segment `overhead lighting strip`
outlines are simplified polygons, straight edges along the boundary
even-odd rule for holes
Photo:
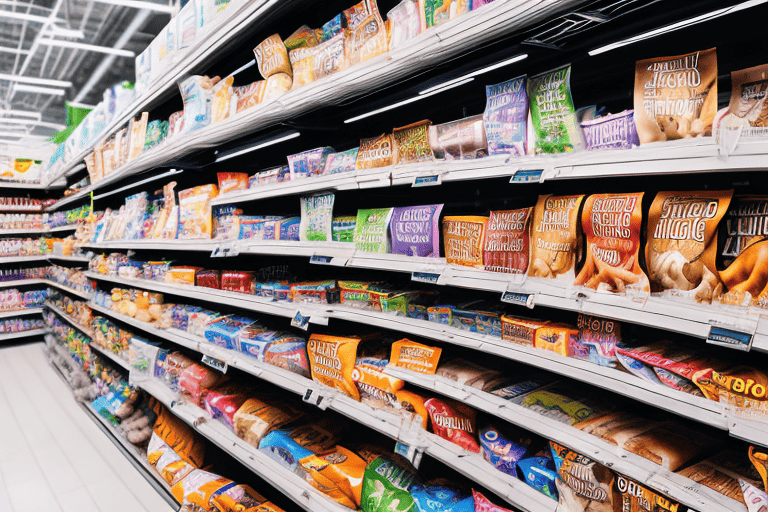
[[[14,110],[0,110],[0,122],[2,122],[4,116],[30,117],[35,119],[39,121],[41,120],[41,113],[39,112],[19,110]]]
[[[223,161],[266,147],[301,136],[299,132],[294,131],[282,136],[259,143],[241,150],[237,150],[233,152],[227,153],[217,157],[215,161],[216,163]]]
[[[0,124],[13,124],[30,125],[46,127],[56,129],[60,131],[66,129],[65,125],[57,123],[52,123],[43,121],[29,120],[25,119],[7,118],[0,118]],[[18,89],[21,86],[17,86],[17,91]]]
[[[18,84],[13,88],[17,92],[27,92],[32,93],[45,94],[57,96],[63,96],[67,92],[63,89],[59,89],[46,87],[42,87],[31,85],[22,84]]]
[[[95,2],[120,6],[153,11],[170,14],[174,13],[174,7],[170,5],[145,1],[131,0],[94,0]]]
[[[457,83],[467,79],[473,77],[504,67],[523,60],[527,58],[528,54],[521,54],[495,64],[470,73],[458,78],[450,80],[436,86],[431,87],[424,90],[419,93],[421,95],[443,88],[454,83]]]
[[[93,200],[101,199],[132,188],[173,175],[179,174],[183,172],[183,169],[171,169],[170,171],[136,182],[130,184],[103,194],[97,195],[93,197]]]
[[[65,88],[71,87],[73,84],[69,81],[56,80],[25,76],[0,73],[0,81],[8,81],[18,83],[22,83],[54,87]]]
[[[109,47],[88,44],[62,40],[43,38],[45,39],[40,39],[40,44],[44,45],[76,49],[114,55],[125,57],[135,57],[135,52],[127,50]]]

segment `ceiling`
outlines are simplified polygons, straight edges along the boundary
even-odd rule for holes
[[[105,89],[122,80],[134,80],[134,58],[112,55],[88,49],[55,46],[42,42],[47,39],[113,48],[118,47],[138,54],[145,49],[162,27],[170,21],[170,14],[155,9],[169,9],[168,2],[143,0],[135,3],[142,8],[106,3],[115,0],[0,0],[0,146],[20,138],[16,134],[26,135],[21,144],[30,148],[42,144],[44,139],[63,129],[66,119],[65,100],[88,105],[97,105]],[[1,75],[9,75],[59,80],[73,83],[62,96],[17,90],[18,82],[3,79]],[[22,114],[18,111],[40,113],[40,118]],[[52,85],[25,83],[33,86],[50,88]]]

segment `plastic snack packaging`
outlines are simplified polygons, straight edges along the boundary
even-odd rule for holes
[[[230,76],[220,81],[212,88],[212,122],[215,123],[219,122],[229,117],[231,101],[233,94],[233,89],[232,85],[235,77]]]
[[[316,47],[315,52],[310,60],[311,68],[311,76],[314,81],[325,77],[342,70],[347,67],[346,56],[345,58],[347,41],[343,33],[339,33]]]
[[[248,181],[248,177],[247,173],[242,173],[223,172],[217,173],[219,193],[220,195],[235,191],[247,189]]]
[[[212,418],[217,419],[234,431],[234,416],[248,398],[244,389],[236,385],[229,385],[225,384],[208,391],[203,400],[206,411],[210,414]]]
[[[503,315],[501,318],[502,326],[502,338],[506,341],[521,344],[526,346],[533,347],[538,329],[542,328],[549,324],[549,321],[542,321],[526,318]]]
[[[742,492],[743,484],[760,487],[760,477],[743,453],[735,451],[724,450],[702,461],[680,470],[678,474],[709,488],[723,495],[742,503],[749,504]]]
[[[635,71],[634,94],[634,117],[640,142],[642,144],[653,142],[711,135],[713,122],[717,109],[717,63],[716,50],[713,48],[689,54],[671,57],[661,57],[637,61]]]
[[[605,413],[605,407],[602,401],[591,395],[576,394],[567,385],[557,382],[547,386],[538,388],[528,393],[507,399],[512,402],[537,412],[542,415],[568,425],[574,425]]]
[[[550,446],[558,475],[556,483],[559,503],[558,511],[567,512],[581,512],[589,510],[591,512],[614,512],[613,501],[613,487],[615,476],[611,470],[587,457],[555,443],[550,441]]]
[[[128,161],[135,159],[143,150],[146,137],[146,132],[148,121],[148,112],[142,112],[138,120],[132,118],[129,124],[129,148]],[[97,169],[101,161],[100,155],[96,155]],[[101,171],[103,176],[103,168]]]
[[[517,476],[517,462],[524,458],[528,451],[532,442],[529,436],[525,435],[521,430],[511,427],[502,430],[493,425],[485,425],[478,433],[484,459],[497,469],[511,476]]]
[[[210,200],[217,195],[218,190],[216,185],[211,184],[196,187],[179,192],[179,221],[181,232],[179,238],[188,239],[207,239],[211,238],[211,230],[212,224],[211,217],[212,213],[211,209]]]
[[[293,32],[289,37],[285,39],[284,44],[289,51],[297,48],[312,47],[318,45],[320,41],[318,40],[317,33],[312,29],[305,25],[303,25]]]
[[[393,210],[392,208],[381,208],[377,209],[362,209],[358,210],[353,238],[355,243],[355,248],[362,251],[377,253],[388,253],[390,245],[389,241],[388,230]]]
[[[420,373],[429,374],[435,374],[442,349],[425,345],[406,339],[402,339],[392,344],[390,360],[391,365]]]
[[[393,208],[390,225],[391,237],[391,253],[396,254],[403,254],[411,256],[428,257],[439,257],[440,253],[439,244],[439,219],[443,204],[431,205]]]
[[[292,76],[292,70],[286,47],[278,34],[273,34],[260,43],[254,50],[255,58],[260,72],[264,79],[268,79],[272,76],[278,73],[283,73]]]
[[[583,149],[583,140],[572,99],[570,87],[571,65],[566,65],[548,72],[529,78],[528,92],[534,135],[534,150],[535,154],[546,153],[560,153]]]
[[[276,73],[267,78],[262,96],[261,102],[264,103],[268,102],[281,96],[291,89],[293,81],[291,75],[284,73]]]
[[[764,371],[745,366],[740,366],[732,369],[712,371],[711,380],[715,387],[729,417],[740,417],[762,423],[768,423],[768,374]]]
[[[429,142],[428,130],[431,124],[430,120],[424,120],[399,128],[394,128],[392,136],[394,144],[394,159],[393,163],[396,165],[404,165],[432,161],[434,158]]]
[[[422,30],[445,22],[461,14],[468,12],[471,8],[471,1],[467,0],[419,0],[420,8],[423,14],[422,24]]]
[[[435,159],[456,160],[481,158],[489,155],[482,114],[438,125],[430,125],[429,130],[429,140]]]
[[[558,475],[554,462],[550,455],[540,453],[535,456],[526,458],[518,461],[517,466],[518,477],[530,486],[547,496],[556,500],[558,499],[557,484]]]
[[[717,228],[731,201],[732,190],[718,191],[658,192],[649,210],[645,259],[652,292],[665,292],[673,296],[693,299],[699,302],[709,302],[720,283],[715,265],[717,246]]]
[[[260,103],[265,88],[266,82],[262,80],[261,81],[257,81],[245,86],[234,87],[233,92],[236,99],[236,113],[239,113],[252,107]]]
[[[219,77],[210,78],[206,76],[199,76],[195,75],[187,78],[179,83],[182,98],[184,105],[184,125],[181,133],[188,133],[206,126],[211,123],[212,113],[213,89],[220,79]]]
[[[307,344],[307,350],[310,362],[312,379],[338,390],[359,401],[360,396],[352,376],[356,358],[357,348],[361,338],[342,337],[312,334]]]
[[[354,234],[356,223],[356,217],[348,216],[337,217],[332,220],[332,240],[338,242],[347,242],[354,243]]]
[[[423,485],[417,484],[412,486],[410,491],[416,506],[414,512],[475,512],[474,500],[472,496],[467,496],[462,490],[446,479],[433,479]]]
[[[356,169],[368,169],[389,166],[393,164],[393,143],[391,134],[382,134],[381,136],[365,139],[361,139],[356,164]]]
[[[573,284],[597,290],[624,293],[633,297],[643,297],[650,293],[650,284],[639,263],[639,257],[642,214],[642,202],[643,192],[629,194],[600,194],[590,195],[584,203],[582,215],[582,225],[586,240],[586,258],[583,266]]]
[[[486,86],[487,103],[483,116],[483,120],[489,155],[508,154],[515,156],[526,155],[528,108],[527,85],[527,76],[524,75],[500,84]]]
[[[718,141],[722,144],[726,143],[732,134],[738,133],[738,137],[750,138],[768,136],[768,104],[766,100],[768,96],[768,64],[731,72],[731,97],[727,112],[720,121],[717,136]]]
[[[573,279],[581,242],[579,215],[579,209],[583,199],[584,195],[570,196],[561,196],[541,195],[538,200],[534,213],[531,229],[531,261],[528,272],[530,277]]]
[[[147,457],[149,462],[162,477],[172,486],[181,480],[196,468],[182,459],[177,453],[154,432],[151,435],[147,449]]]
[[[237,484],[227,479],[203,470],[194,470],[181,481],[172,487],[171,491],[175,499],[183,505],[200,507],[204,510],[219,510],[227,512],[234,512],[238,510],[250,510],[265,502],[265,498],[249,487]]]
[[[389,50],[391,51],[401,46],[407,41],[413,38],[422,31],[422,26],[421,17],[418,0],[403,0],[387,13],[387,22],[390,28],[389,45]]]
[[[410,491],[412,487],[418,480],[416,469],[405,459],[394,454],[379,456],[367,466],[364,472],[361,494],[361,511],[366,512],[414,512],[415,505]]]
[[[433,433],[471,452],[480,453],[480,448],[477,439],[476,412],[471,408],[462,403],[448,399],[430,398],[424,404],[430,416]]]
[[[221,289],[224,290],[253,295],[255,288],[253,272],[243,271],[223,271],[221,275]]]
[[[475,512],[513,512],[508,509],[500,507],[495,505],[491,502],[483,495],[477,491],[473,490],[473,497],[475,509]],[[475,3],[479,0],[474,0]]]
[[[591,120],[581,122],[581,126],[585,140],[586,150],[617,149],[630,149],[639,145],[639,140],[634,120],[634,110],[627,110],[617,114],[610,114]]]
[[[382,409],[397,409],[399,406],[395,392],[403,388],[405,382],[382,372],[381,369],[371,365],[363,364],[357,364],[352,371],[352,378],[357,387],[361,402],[372,407]]]
[[[737,196],[732,200],[723,222],[720,223],[720,230],[725,240],[721,254],[725,269],[719,272],[719,276],[728,291],[723,296],[717,290],[715,297],[719,302],[732,305],[755,306],[765,309],[768,305],[768,272],[766,268],[768,244],[768,224],[764,221],[768,215],[768,196]]]
[[[299,231],[300,241],[330,241],[332,238],[332,229],[333,207],[335,195],[332,193],[327,194],[315,195],[300,198],[301,210],[301,222]]]
[[[193,364],[184,369],[179,376],[179,386],[183,394],[189,396],[192,402],[199,406],[203,407],[203,400],[209,389],[218,385],[224,381],[227,377],[213,370],[198,364]]]
[[[577,324],[579,335],[568,348],[568,356],[589,361],[602,366],[617,367],[618,363],[616,356],[616,346],[621,343],[621,324],[616,321],[583,314],[579,314]]]
[[[355,170],[355,166],[359,149],[360,147],[336,153],[331,153],[327,158],[325,168],[321,174],[333,174]]]
[[[443,233],[446,262],[450,264],[478,267],[483,265],[483,250],[485,233],[488,217],[476,216],[448,216],[443,219]]]
[[[523,208],[518,210],[496,211],[491,211],[486,230],[483,251],[483,268],[488,271],[518,274],[524,274],[528,271],[529,253],[530,221],[532,208]]]
[[[323,174],[328,156],[333,154],[333,148],[329,147],[323,147],[292,155],[288,155],[287,159],[289,164],[291,180],[315,176]]]
[[[617,473],[615,481],[614,500],[620,511],[635,512],[677,512],[681,507],[679,503],[672,501],[660,494],[622,475]]]
[[[286,404],[271,404],[255,398],[249,398],[242,404],[233,417],[234,430],[238,437],[255,447],[259,448],[262,439],[271,432],[301,417],[302,413]]]
[[[579,338],[579,331],[566,324],[554,324],[550,323],[537,329],[534,344],[535,348],[542,350],[548,350],[553,351],[564,356],[568,356],[568,347],[574,345]]]
[[[361,63],[387,51],[388,45],[386,30],[375,0],[364,0],[343,12],[347,22],[344,35],[345,39],[345,60],[349,66]]]
[[[360,506],[363,478],[366,466],[365,461],[353,452],[340,446],[336,446],[334,450],[323,454],[309,456],[300,460],[300,464],[307,473],[306,479],[315,487],[323,492],[336,501],[354,510]]]
[[[763,512],[768,509],[768,493],[762,490],[758,487],[744,480],[740,480],[740,482],[743,498],[742,498],[746,505],[748,512]]]

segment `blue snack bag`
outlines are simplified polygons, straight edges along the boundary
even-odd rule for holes
[[[448,482],[444,480],[436,480],[424,485],[415,485],[411,487],[410,492],[418,512],[475,512],[473,496],[463,496],[459,490]]]
[[[497,428],[493,425],[488,425],[480,429],[479,436],[483,457],[497,469],[505,473],[513,476],[517,476],[517,465],[519,461],[525,457],[528,452],[531,442],[530,437],[526,436],[522,431],[515,428],[508,428],[503,431]]]
[[[524,481],[530,486],[555,500],[559,499],[556,485],[557,473],[554,462],[551,457],[541,456],[536,456],[518,461],[519,478]]]

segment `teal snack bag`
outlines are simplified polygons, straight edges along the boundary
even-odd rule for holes
[[[410,489],[416,482],[416,472],[413,468],[397,462],[394,456],[380,456],[369,464],[364,473],[361,496],[361,511],[366,512],[416,512],[416,507]]]
[[[300,241],[330,241],[332,238],[332,229],[333,207],[335,195],[331,193],[303,197],[300,199],[301,209],[301,217],[299,233]]]
[[[389,253],[389,244],[388,229],[393,210],[392,208],[380,208],[378,209],[364,209],[358,210],[354,232],[354,240],[356,249],[368,252],[377,253]]]
[[[530,78],[528,88],[531,116],[534,134],[534,150],[535,154],[546,153],[559,153],[582,149],[582,140],[579,123],[576,118],[570,87],[571,66],[567,65]]]

